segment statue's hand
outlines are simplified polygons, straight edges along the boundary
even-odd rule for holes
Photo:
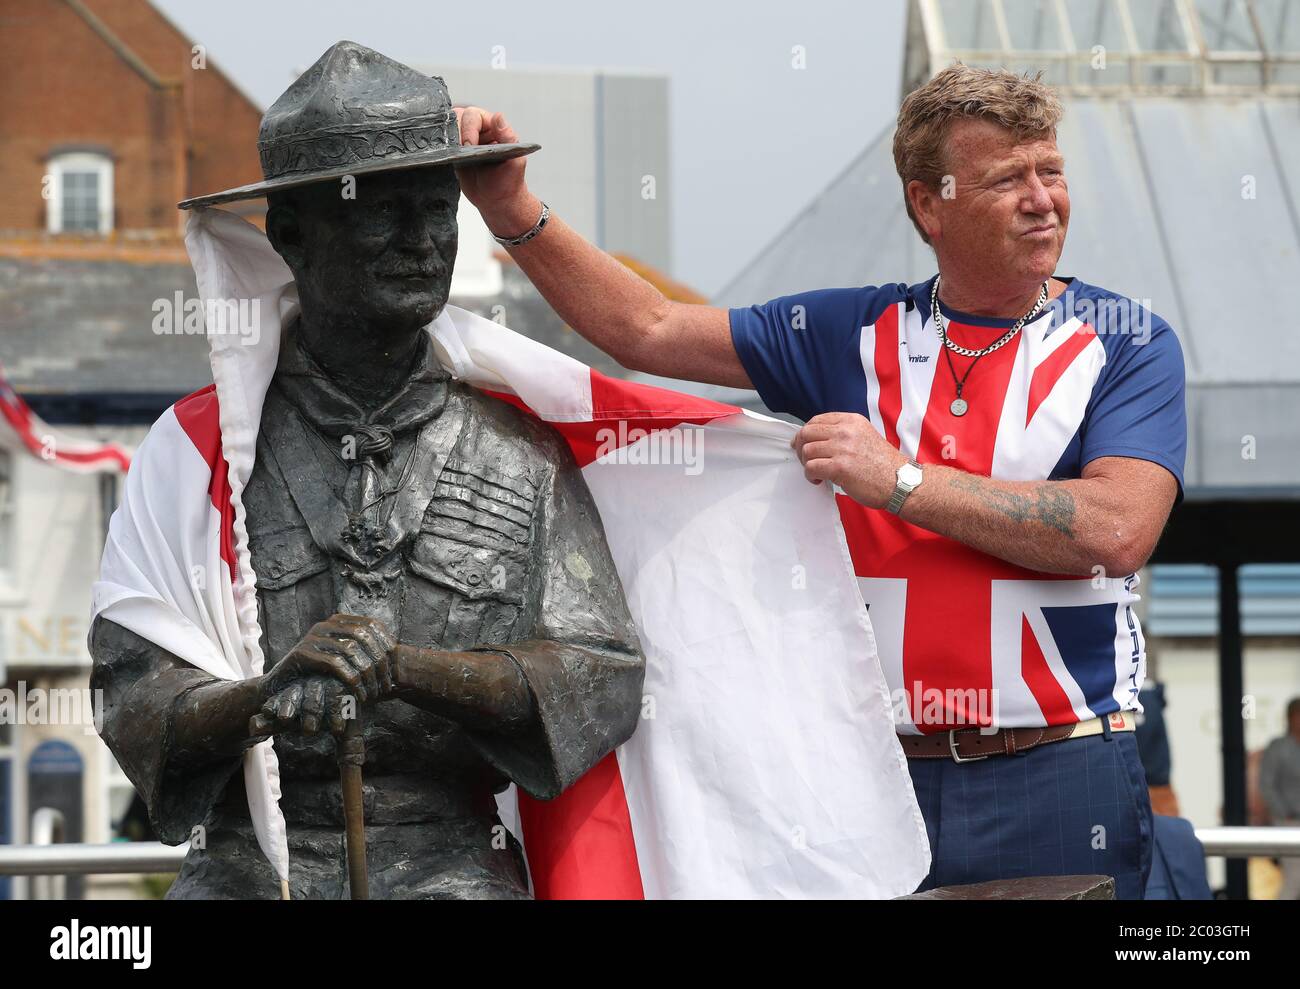
[[[307,736],[315,736],[323,727],[337,737],[343,733],[348,719],[355,716],[355,703],[347,689],[341,682],[330,677],[314,676],[297,680],[269,698],[258,713],[249,722],[249,734],[251,738],[259,740],[281,733],[300,733]]]
[[[337,614],[327,620],[317,623],[274,667],[263,679],[263,696],[268,700],[303,678],[323,676],[335,680],[362,703],[375,701],[389,694],[393,688],[389,654],[397,642],[382,622],[369,618]]]

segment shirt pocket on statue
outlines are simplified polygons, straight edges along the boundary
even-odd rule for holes
[[[533,519],[536,507],[536,486],[528,475],[512,476],[450,460],[440,478],[408,556],[410,572],[432,585],[414,601],[409,594],[403,620],[403,641],[452,650],[480,644],[502,644],[512,640],[519,615],[526,608],[530,591]],[[428,642],[414,643],[413,635]]]
[[[261,608],[262,646],[268,666],[283,656],[315,622],[328,617],[331,580],[329,573],[330,557],[316,545],[307,527],[291,527],[272,531],[250,532],[249,541],[251,560],[256,577],[258,598]]]
[[[323,571],[329,566],[329,556],[316,545],[307,527],[294,527],[277,531],[249,533],[250,552],[259,590],[280,590]]]

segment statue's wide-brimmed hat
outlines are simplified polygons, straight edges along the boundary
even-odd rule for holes
[[[461,146],[458,125],[446,85],[441,78],[426,75],[357,43],[345,41],[335,44],[283,93],[261,119],[258,144],[264,181],[182,201],[178,208],[189,209],[260,197],[270,192],[352,175],[445,164],[456,166],[487,164],[538,151],[540,145],[525,143]]]

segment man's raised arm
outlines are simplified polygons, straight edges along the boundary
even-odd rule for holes
[[[576,331],[627,368],[665,376],[741,388],[753,387],[733,345],[726,309],[675,302],[618,261],[585,240],[554,213],[540,233],[523,244],[506,248],[556,313]],[[462,189],[496,237],[514,238],[530,230],[538,222],[543,204],[529,192],[525,180],[525,158],[519,157],[496,164],[459,170]],[[456,109],[462,144],[479,145],[516,142],[516,136],[502,114],[472,107]]]

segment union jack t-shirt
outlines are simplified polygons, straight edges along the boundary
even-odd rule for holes
[[[933,278],[917,285],[897,284],[808,292],[729,312],[733,341],[744,366],[767,407],[805,420],[829,411],[862,413],[890,443],[922,464],[936,463],[1003,480],[1074,479],[1099,456],[1133,457],[1160,464],[1175,476],[1181,501],[1186,438],[1184,363],[1178,338],[1166,322],[1134,299],[1064,276],[1067,289],[1005,346],[979,359],[962,389],[969,410],[958,418],[949,408],[972,359],[951,352],[951,372],[929,310]],[[884,510],[867,509],[839,494],[850,554],[865,598],[900,732],[929,733],[961,725],[1020,727],[1067,724],[1126,710],[1141,712],[1138,696],[1145,674],[1145,642],[1135,613],[1137,574],[1064,576],[1024,569],[902,520]],[[941,306],[951,341],[978,350],[1000,338],[1016,321],[972,316]]]

